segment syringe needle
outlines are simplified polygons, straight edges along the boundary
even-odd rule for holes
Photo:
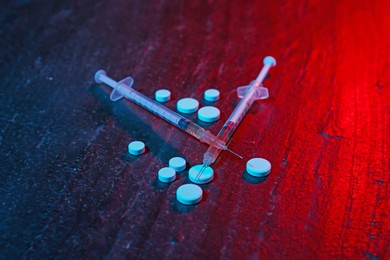
[[[203,164],[201,169],[198,173],[196,177],[196,179],[200,179],[199,178],[207,167],[209,167],[205,164]]]
[[[243,157],[233,151],[226,147],[226,150],[235,155],[241,159],[243,159]]]

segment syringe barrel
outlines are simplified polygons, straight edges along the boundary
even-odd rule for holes
[[[116,101],[123,97],[124,97],[130,100],[149,111],[159,116],[184,131],[190,134],[202,142],[209,144],[209,145],[218,149],[225,149],[227,148],[224,142],[220,140],[210,132],[175,112],[153,100],[145,96],[131,87],[134,81],[130,76],[120,81],[119,83],[107,76],[105,70],[100,70],[95,73],[95,81],[98,83],[105,83],[114,89],[111,95],[111,100]]]
[[[144,108],[153,113],[159,116],[169,122],[173,124],[177,127],[188,133],[202,142],[206,143],[211,146],[220,149],[226,148],[225,143],[220,140],[214,135],[209,131],[203,128],[175,112],[153,100],[145,96],[136,90],[127,86],[124,84],[118,84],[115,88],[115,90],[119,91],[123,96]]]
[[[157,115],[181,129],[186,130],[187,124],[183,124],[183,122],[189,121],[189,120],[178,114],[168,108],[149,98],[145,96],[141,93],[134,89],[129,87],[124,84],[118,84],[115,88],[115,90],[120,92],[123,96],[130,100],[149,111]]]
[[[261,90],[259,89],[262,85],[258,86],[253,82],[252,82],[248,91],[242,98],[230,116],[227,121],[227,123],[230,121],[236,123],[238,127],[238,125],[242,120],[253,103],[255,101],[258,94]]]

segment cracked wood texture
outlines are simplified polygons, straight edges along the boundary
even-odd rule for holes
[[[352,259],[389,259],[389,110],[390,10],[388,1],[318,1],[165,1],[41,1],[19,0],[0,3],[0,85],[0,155],[1,169],[0,192],[0,258],[120,259],[125,258],[160,259],[213,259],[217,258],[248,259],[266,258],[279,259],[347,258]],[[244,161],[224,151],[213,166],[216,176],[210,184],[203,185],[204,199],[195,206],[183,206],[175,200],[176,189],[188,180],[188,166],[171,185],[156,180],[157,171],[176,155],[186,158],[189,165],[199,164],[207,147],[154,115],[127,101],[110,102],[108,86],[94,84],[93,74],[102,67],[117,81],[130,74],[135,80],[134,88],[152,99],[156,89],[165,88],[172,90],[173,99],[164,105],[175,110],[176,100],[185,97],[193,97],[208,105],[202,98],[204,90],[215,87],[221,90],[221,99],[214,104],[222,110],[221,119],[213,124],[201,124],[195,114],[187,116],[216,134],[237,104],[236,87],[247,84],[256,77],[265,55],[273,55],[278,63],[265,83],[271,93],[269,98],[255,103],[233,136],[229,148],[244,156]],[[272,170],[268,178],[254,178],[245,173],[245,162],[252,157],[264,157],[272,163]],[[146,142],[147,152],[140,157],[127,154],[127,145],[132,139]]]

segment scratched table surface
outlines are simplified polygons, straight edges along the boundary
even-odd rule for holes
[[[390,259],[389,172],[390,5],[387,0],[353,2],[344,0],[314,1],[178,1],[39,1],[19,0],[0,3],[0,61],[0,136],[0,258],[49,258],[78,259],[82,258],[205,259],[224,258],[239,259],[276,258],[311,259],[315,258]],[[205,198],[196,206],[185,206],[176,201],[176,189],[184,183],[189,183],[188,170],[191,165],[200,164],[207,147],[158,117],[126,100],[110,102],[108,86],[94,84],[93,75],[99,69],[104,68],[112,78],[119,80],[129,75],[135,79],[134,88],[152,99],[157,89],[168,88],[174,95],[165,105],[174,111],[179,98],[190,97],[200,100],[201,106],[209,105],[203,98],[204,89],[213,88],[221,89],[221,98],[214,105],[221,109],[221,118],[214,124],[201,124],[194,114],[186,116],[216,134],[239,101],[235,89],[254,79],[262,66],[262,59],[268,55],[274,56],[278,63],[264,83],[271,96],[254,104],[231,139],[228,147],[244,156],[244,161],[224,151],[213,166],[216,175],[212,183],[202,186]],[[175,156],[185,157],[189,165],[172,184],[159,183],[156,172]],[[268,178],[254,178],[245,172],[246,161],[254,157],[264,157],[272,163],[272,170]],[[127,143],[139,139],[147,145],[147,152],[139,157],[128,154]]]

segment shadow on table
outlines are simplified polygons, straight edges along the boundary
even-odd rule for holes
[[[250,184],[260,184],[264,182],[268,177],[269,175],[262,177],[255,177],[246,172],[245,170],[242,175],[242,179],[246,182]]]
[[[173,210],[176,212],[184,214],[187,213],[194,211],[197,206],[205,201],[207,196],[204,191],[202,200],[198,203],[194,205],[185,205],[181,203],[175,198],[171,200],[171,205]]]
[[[138,139],[147,141],[147,148],[146,152],[154,154],[155,156],[159,155],[161,160],[166,161],[175,156],[183,156],[180,151],[171,145],[152,130],[151,125],[147,124],[135,113],[129,107],[126,102],[132,102],[128,101],[124,102],[125,99],[113,102],[109,99],[110,92],[106,91],[99,85],[94,84],[88,89],[93,95],[103,106],[103,112],[114,115],[118,126],[125,130],[131,136],[137,136]],[[122,159],[131,162],[136,160],[140,157],[138,156],[131,155],[125,152],[122,156]],[[162,146],[163,145],[164,152],[161,152]]]

